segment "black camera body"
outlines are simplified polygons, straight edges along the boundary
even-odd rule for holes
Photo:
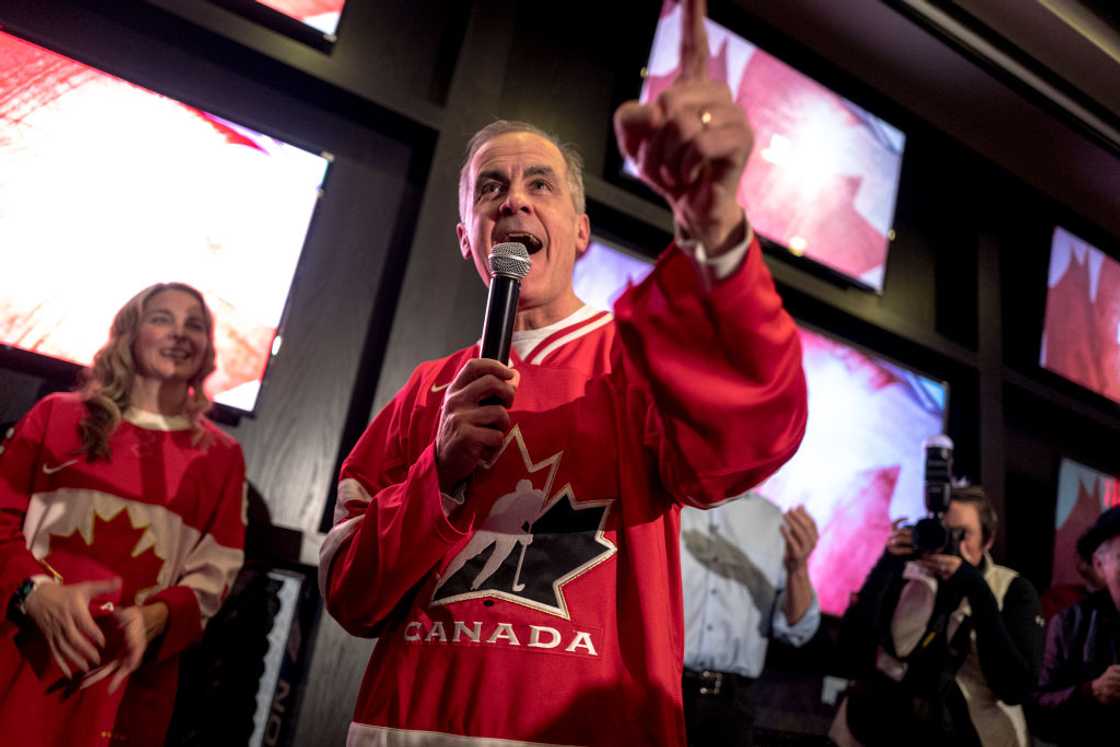
[[[964,536],[964,530],[950,528],[944,522],[951,498],[953,443],[946,435],[939,435],[930,439],[924,444],[925,456],[925,504],[928,515],[912,526],[912,541],[917,555],[942,554],[960,556],[960,544]]]
[[[912,539],[916,554],[921,555],[940,554],[960,556],[960,545],[966,531],[961,528],[951,528],[945,525],[943,516],[921,518],[912,528]]]

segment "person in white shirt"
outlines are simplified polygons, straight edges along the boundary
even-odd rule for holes
[[[749,685],[762,673],[770,638],[776,638],[794,646],[804,645],[819,629],[820,607],[808,575],[808,558],[819,538],[814,520],[802,506],[785,513],[758,493],[750,493],[708,511],[685,509],[681,513],[682,543],[682,570],[686,629],[684,687],[685,714],[689,745],[752,745],[754,714]]]

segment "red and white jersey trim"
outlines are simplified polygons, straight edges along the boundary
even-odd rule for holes
[[[343,543],[355,532],[364,513],[371,500],[371,496],[357,479],[347,478],[339,482],[332,527],[320,547],[320,561],[318,571],[320,589],[327,589],[329,571],[335,555]]]
[[[512,347],[523,360],[538,366],[547,355],[565,345],[610,322],[614,318],[610,312],[585,305],[564,319],[539,329],[514,332],[512,340]]]
[[[495,738],[462,736],[440,732],[398,729],[352,722],[348,731],[346,747],[579,747],[575,745],[566,745]]]
[[[527,361],[534,365],[540,365],[553,352],[565,345],[590,333],[612,322],[614,317],[610,312],[602,311],[591,317],[576,328],[557,337],[551,337],[545,340],[530,353]]]

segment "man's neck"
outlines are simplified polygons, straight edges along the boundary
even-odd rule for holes
[[[583,302],[573,293],[568,293],[562,298],[543,305],[519,309],[514,325],[514,331],[530,331],[551,325],[568,317],[584,306]]]

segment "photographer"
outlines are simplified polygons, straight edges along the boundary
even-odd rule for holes
[[[994,564],[989,553],[998,519],[981,487],[954,488],[942,520],[948,536],[944,547],[916,549],[912,528],[895,525],[882,557],[872,569],[844,618],[840,649],[848,659],[855,680],[830,735],[840,745],[985,745],[1028,745],[1029,741],[1021,704],[1037,681],[1042,647],[1039,600],[1033,585],[1010,569]]]

